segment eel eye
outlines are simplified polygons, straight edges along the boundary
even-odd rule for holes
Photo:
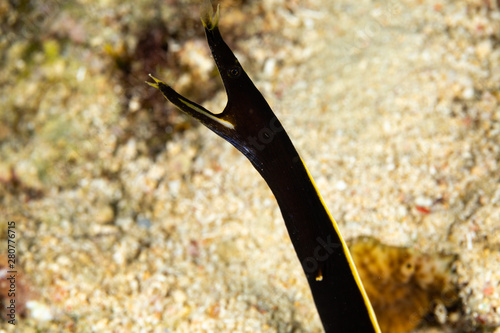
[[[238,67],[233,67],[229,69],[228,70],[227,72],[229,77],[234,78],[239,77],[241,73],[241,69]]]

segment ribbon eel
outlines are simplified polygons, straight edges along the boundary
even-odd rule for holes
[[[150,75],[154,82],[146,82],[160,90],[164,97],[185,113],[195,118],[211,130],[229,142],[249,159],[267,183],[277,200],[293,245],[306,276],[322,323],[326,332],[345,332],[349,333],[380,332],[375,315],[347,247],[335,222],[325,205],[307,169],[281,124],[262,95],[252,82],[231,50],[223,40],[218,27],[219,15],[219,7],[214,15],[211,3],[207,1],[202,11],[201,17],[208,43],[228,96],[228,102],[222,113],[216,114],[177,93],[168,85]]]

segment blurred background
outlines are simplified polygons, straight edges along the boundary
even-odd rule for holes
[[[227,100],[207,45],[199,15],[201,1],[175,0],[126,2],[100,1],[19,1],[0,1],[0,215],[2,219],[0,261],[3,273],[7,266],[7,221],[16,221],[17,315],[17,327],[1,320],[0,330],[7,332],[263,332],[321,332],[321,325],[273,195],[249,163],[233,147],[179,112],[154,89],[145,84],[149,73],[170,84],[181,94],[219,113]],[[377,253],[378,257],[360,265],[386,332],[499,332],[500,316],[500,4],[492,0],[428,1],[222,0],[220,29],[224,38],[280,118],[305,161],[345,238],[355,247],[360,264],[367,253]],[[9,302],[6,283],[0,283],[0,301]]]

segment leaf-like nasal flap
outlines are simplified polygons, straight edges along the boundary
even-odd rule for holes
[[[212,4],[210,0],[205,0],[202,6],[201,10],[201,14],[200,14],[202,22],[205,28],[209,30],[213,30],[214,28],[218,27],[219,19],[219,5],[217,5],[217,9],[215,15],[214,13]]]

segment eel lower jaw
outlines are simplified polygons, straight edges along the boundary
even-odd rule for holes
[[[147,75],[156,82],[153,83],[148,81],[146,81],[144,82],[151,86],[157,89],[159,89],[159,84],[161,83],[165,84],[164,82],[154,77],[150,74]]]

